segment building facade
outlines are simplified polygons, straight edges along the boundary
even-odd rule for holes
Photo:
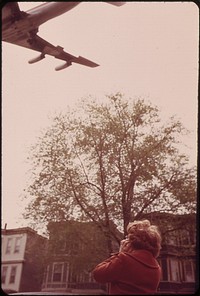
[[[49,226],[50,237],[49,238],[49,243],[51,246],[51,261],[46,270],[42,288],[43,291],[49,291],[79,289],[98,289],[106,293],[106,286],[97,284],[92,277],[91,272],[95,265],[109,256],[104,237],[100,231],[91,223],[72,222],[71,221],[60,223],[51,223]],[[196,263],[196,215],[176,215],[164,213],[153,213],[141,216],[140,219],[148,218],[154,224],[158,225],[162,236],[162,248],[158,260],[162,268],[162,278],[158,290],[158,294],[191,294],[195,292],[197,288]],[[117,252],[118,246],[117,244],[113,247]]]
[[[106,242],[105,236],[93,222],[87,222],[67,221],[65,222],[53,222],[48,224],[49,236],[49,249],[48,251],[50,255],[49,262],[45,274],[42,287],[42,291],[73,291],[86,290],[90,293],[106,294],[106,285],[101,285],[93,279],[91,272],[96,264],[109,256],[108,248]],[[113,247],[118,249],[118,245]]]
[[[196,238],[197,234],[196,229],[196,214],[188,215],[176,215],[164,213],[153,213],[149,215],[145,215],[152,223],[158,225],[162,236],[162,246],[158,260],[162,269],[162,276],[158,291],[158,294],[194,294],[198,287],[197,267]]]
[[[65,222],[52,222],[48,224],[49,239],[42,237],[29,227],[14,229],[6,229],[2,230],[2,288],[5,292],[36,291],[54,292],[79,291],[87,291],[88,295],[103,294],[107,294],[107,285],[101,285],[94,280],[91,273],[94,267],[101,261],[110,256],[105,236],[99,228],[92,222],[63,221]],[[151,222],[159,227],[162,237],[162,248],[158,260],[162,270],[162,276],[158,291],[158,295],[167,294],[193,294],[197,290],[199,281],[197,276],[196,227],[196,215],[175,215],[164,213],[153,213],[144,215],[137,219],[149,219]],[[114,251],[118,251],[118,245],[113,239],[113,247]],[[122,239],[123,235],[116,230],[117,238]]]
[[[37,232],[32,229],[28,227],[23,228],[9,229],[3,229],[1,238],[2,242],[1,255],[1,286],[2,290],[8,293],[10,292],[33,291],[41,291],[41,279],[43,276],[43,268],[41,259],[45,251],[45,247],[47,239],[37,234]]]

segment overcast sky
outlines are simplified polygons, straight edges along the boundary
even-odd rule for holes
[[[43,24],[39,29],[38,35],[55,45],[60,45],[68,52],[76,56],[81,55],[101,65],[96,69],[74,64],[70,67],[59,72],[53,69],[64,62],[49,56],[37,63],[32,65],[28,64],[28,60],[38,56],[38,52],[2,42],[2,123],[3,147],[2,166],[2,217],[2,228],[6,222],[8,228],[27,226],[28,222],[23,220],[21,216],[24,206],[21,197],[27,182],[27,172],[29,168],[26,162],[29,146],[35,142],[42,128],[48,125],[49,121],[48,117],[60,110],[65,110],[68,106],[72,106],[79,98],[91,95],[97,98],[120,91],[129,97],[140,97],[145,98],[160,109],[163,120],[174,114],[192,133],[183,141],[188,147],[185,151],[190,157],[190,165],[196,165],[197,149],[197,119],[198,55],[198,7],[192,2],[136,2],[132,1],[121,7],[117,7],[101,2],[84,2],[72,10]],[[40,4],[40,2],[21,2],[19,7],[25,11]]]

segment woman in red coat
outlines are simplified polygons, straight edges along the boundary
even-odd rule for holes
[[[127,238],[121,242],[121,244],[119,252],[114,254],[108,259],[97,265],[93,271],[94,278],[97,282],[104,283],[109,283],[109,295],[122,295],[155,294],[160,281],[161,273],[161,269],[156,259],[159,254],[161,246],[161,236],[156,226],[151,224],[147,219],[142,221],[135,221],[129,224],[127,228]]]

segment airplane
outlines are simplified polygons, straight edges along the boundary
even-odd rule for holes
[[[51,19],[56,17],[67,12],[72,9],[76,6],[82,2],[47,2],[37,6],[24,12],[19,7],[18,2],[7,2],[2,9],[2,41],[10,43],[40,52],[39,56],[29,61],[30,64],[37,62],[45,58],[45,55],[53,56],[57,59],[64,60],[65,64],[62,65],[55,68],[56,72],[57,71],[64,69],[72,65],[72,63],[76,63],[90,67],[96,67],[100,65],[91,61],[81,56],[76,57],[64,51],[64,48],[60,46],[55,46],[38,36],[39,26]],[[127,2],[105,2],[117,6],[121,6]]]

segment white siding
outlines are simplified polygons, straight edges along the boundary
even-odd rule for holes
[[[24,259],[25,247],[26,246],[27,234],[25,233],[22,234],[15,234],[3,236],[2,255],[2,261],[23,260]],[[16,239],[16,238],[20,238],[20,245],[19,252],[15,252],[15,248],[17,240]],[[9,240],[11,240],[10,247],[10,253],[6,253],[7,248]]]
[[[24,257],[27,238],[27,234],[25,233],[21,233],[23,234],[17,234],[3,235],[2,248],[1,253],[2,251],[2,271],[4,266],[7,266],[7,270],[6,274],[5,283],[2,283],[2,289],[4,290],[8,290],[10,289],[15,291],[19,291],[20,283],[21,279],[22,269]],[[13,283],[10,283],[10,280],[12,267],[16,267],[16,273],[15,278]],[[8,250],[9,249],[9,252],[7,252]],[[9,248],[8,247],[9,244]]]
[[[16,263],[18,264],[11,263],[13,264],[2,264],[2,268],[1,266],[2,270],[4,266],[8,266],[5,281],[5,283],[2,283],[2,288],[3,290],[7,290],[10,289],[15,291],[19,291],[20,282],[22,270],[22,263]],[[16,266],[16,274],[15,279],[13,283],[10,283],[11,271],[13,266]]]

